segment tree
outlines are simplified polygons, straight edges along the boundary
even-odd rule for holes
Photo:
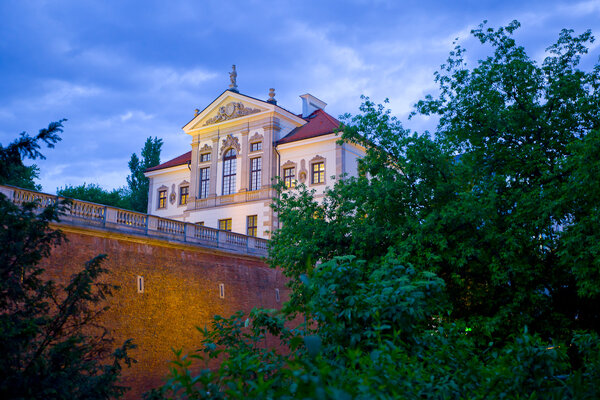
[[[57,195],[69,198],[77,199],[120,208],[131,209],[131,204],[128,190],[125,188],[114,189],[110,191],[105,190],[97,184],[87,184],[85,183],[78,186],[73,186],[67,185],[63,188],[59,188],[57,191]]]
[[[132,155],[128,165],[131,173],[127,178],[127,181],[130,193],[132,209],[136,211],[146,213],[148,202],[149,180],[144,175],[145,170],[160,164],[160,156],[161,148],[163,143],[162,139],[148,137],[141,152],[141,158],[134,153]]]
[[[37,201],[17,206],[0,193],[0,338],[0,350],[2,354],[0,361],[0,397],[7,399],[37,398],[42,399],[107,399],[121,396],[127,389],[117,384],[122,362],[129,364],[132,360],[126,355],[132,344],[128,341],[111,355],[109,349],[112,342],[104,329],[97,325],[97,317],[105,310],[104,299],[114,290],[114,286],[98,282],[99,277],[107,271],[101,267],[102,255],[88,262],[82,271],[74,275],[64,288],[44,278],[44,270],[38,265],[42,258],[49,256],[52,247],[60,245],[66,238],[60,231],[52,230],[48,224],[58,221],[60,213],[69,205],[69,201],[57,202],[41,210]],[[62,131],[62,121],[52,124],[33,138],[25,135],[5,148],[0,148],[0,170],[4,176],[9,176],[13,167],[21,165],[21,156],[36,158],[42,156],[38,149],[40,140],[51,146],[60,139],[58,133]]]
[[[59,121],[50,123],[48,127],[40,130],[36,136],[32,137],[25,132],[21,133],[19,138],[6,147],[0,146],[0,164],[3,168],[0,169],[0,184],[10,185],[35,190],[41,190],[41,185],[35,184],[34,179],[39,178],[39,169],[35,164],[30,166],[25,166],[22,161],[23,157],[31,159],[46,159],[39,150],[40,146],[38,142],[44,142],[49,148],[53,148],[55,143],[61,140],[59,133],[62,132],[62,123],[67,120],[64,119]]]
[[[564,29],[540,66],[511,37],[519,25],[517,21],[496,30],[483,25],[471,33],[483,43],[492,45],[492,54],[470,69],[463,60],[464,50],[458,45],[435,78],[441,87],[438,97],[428,96],[416,105],[416,112],[441,118],[435,135],[411,133],[384,108],[366,99],[358,116],[346,116],[342,139],[363,145],[368,151],[359,166],[359,177],[338,181],[320,202],[302,184],[295,190],[282,190],[274,206],[282,226],[270,240],[270,264],[281,267],[289,278],[292,295],[281,314],[255,309],[246,320],[239,314],[227,319],[216,318],[200,349],[186,358],[179,353],[170,374],[172,381],[153,396],[171,398],[506,398],[597,398],[600,381],[600,296],[600,250],[598,246],[600,185],[600,64],[587,73],[577,67],[593,38],[589,32],[576,36]],[[193,358],[222,360],[219,370],[190,373]],[[283,353],[259,345],[266,332],[277,335],[290,351]],[[307,319],[295,329],[286,328],[283,321],[298,321],[298,317]]]

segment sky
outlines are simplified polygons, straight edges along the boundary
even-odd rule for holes
[[[65,118],[63,138],[54,149],[42,149],[47,160],[35,160],[41,171],[39,182],[46,193],[55,193],[60,186],[96,183],[107,189],[125,186],[130,156],[140,151],[147,137],[163,138],[162,163],[190,150],[190,139],[180,128],[191,119],[196,108],[202,110],[227,88],[232,64],[236,64],[240,93],[267,100],[269,88],[275,88],[278,104],[291,111],[301,113],[301,95],[308,92],[327,103],[326,111],[336,117],[344,113],[357,114],[362,94],[381,104],[388,97],[390,110],[411,130],[435,130],[435,121],[422,117],[406,120],[416,101],[437,91],[433,73],[445,62],[456,38],[467,51],[467,61],[472,66],[491,51],[470,36],[470,31],[486,20],[491,27],[504,26],[516,18],[523,25],[514,35],[532,58],[543,61],[544,50],[556,40],[561,29],[569,28],[580,34],[589,29],[598,37],[581,67],[594,65],[600,54],[600,0],[411,1],[397,0],[295,1],[129,0],[0,0],[0,144],[5,146],[25,131],[33,135],[53,121]]]

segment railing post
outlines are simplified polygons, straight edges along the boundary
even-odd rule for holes
[[[108,211],[108,207],[106,206],[104,206],[103,224],[103,227],[106,227],[107,215]]]

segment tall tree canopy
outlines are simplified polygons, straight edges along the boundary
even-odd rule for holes
[[[163,142],[162,139],[148,137],[141,152],[141,158],[135,153],[133,153],[128,165],[131,173],[127,178],[127,182],[131,198],[131,206],[133,210],[146,213],[147,211],[148,200],[149,180],[144,175],[145,170],[160,164],[160,154]]]
[[[50,123],[48,127],[40,130],[36,136],[29,136],[26,132],[22,132],[19,138],[6,147],[0,146],[0,184],[10,185],[35,190],[41,190],[41,186],[35,183],[34,179],[39,178],[39,168],[35,165],[27,166],[23,164],[23,158],[28,158],[32,160],[39,159],[45,159],[44,155],[39,151],[41,142],[45,143],[49,148],[53,148],[55,143],[61,140],[59,135],[62,131],[64,119],[59,121]]]
[[[97,281],[100,276],[107,272],[100,264],[104,256],[99,256],[89,261],[81,271],[73,276],[68,284],[60,286],[44,277],[44,269],[39,266],[41,259],[50,255],[52,247],[60,245],[65,239],[61,232],[51,229],[49,224],[58,221],[60,213],[70,205],[68,201],[58,202],[42,209],[37,202],[17,205],[0,193],[0,339],[0,399],[106,399],[120,397],[127,390],[118,383],[122,363],[131,362],[126,353],[133,345],[128,341],[111,355],[112,342],[107,331],[98,325],[97,318],[105,308],[104,300],[115,287]],[[61,139],[62,125],[60,121],[51,124],[34,138],[22,133],[21,138],[6,147],[0,147],[0,174],[2,183],[13,183],[10,179],[23,164],[21,157],[41,158],[40,140],[50,147]]]
[[[384,108],[366,99],[358,116],[346,116],[342,139],[365,146],[358,177],[338,181],[319,203],[305,187],[281,191],[275,207],[282,225],[270,241],[270,261],[289,277],[293,295],[281,314],[255,309],[246,321],[240,314],[228,319],[217,318],[195,357],[224,359],[218,372],[204,371],[196,377],[189,376],[190,358],[179,357],[171,373],[173,380],[154,396],[216,398],[598,398],[600,383],[600,237],[600,64],[585,72],[578,66],[593,39],[589,31],[578,36],[564,29],[540,65],[511,36],[520,24],[515,21],[496,30],[483,24],[471,33],[484,45],[491,45],[492,54],[472,67],[464,63],[464,49],[457,46],[436,76],[440,89],[438,96],[428,96],[416,105],[416,113],[440,116],[435,135],[410,133]],[[261,345],[266,333],[276,334],[291,350],[287,355]],[[282,320],[304,317],[308,322],[298,329],[287,329]]]

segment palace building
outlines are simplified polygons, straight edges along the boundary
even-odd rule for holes
[[[326,103],[309,94],[301,95],[302,113],[296,114],[278,106],[273,88],[265,101],[239,93],[236,82],[237,73],[234,66],[229,87],[202,111],[196,110],[194,118],[183,127],[184,133],[190,136],[192,150],[144,172],[150,181],[149,190],[148,214],[264,238],[277,229],[277,217],[270,206],[276,193],[272,186],[276,177],[280,177],[291,191],[299,182],[316,191],[316,198],[323,197],[324,189],[345,175],[356,175],[358,159],[364,155],[364,148],[348,143],[338,144],[339,136],[336,132],[341,122],[324,111]]]

